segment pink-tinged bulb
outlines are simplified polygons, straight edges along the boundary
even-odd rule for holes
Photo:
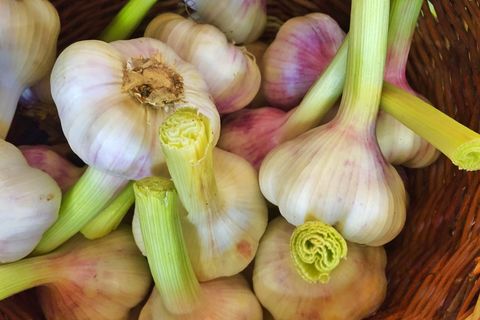
[[[19,148],[30,166],[34,168],[39,169],[46,173],[55,180],[63,192],[69,189],[74,184],[75,184],[83,173],[84,169],[77,167],[51,149],[51,147],[43,145],[38,145],[34,146],[21,146]]]
[[[275,39],[266,51],[263,59],[262,82],[262,90],[268,102],[283,109],[288,110],[297,105],[311,86],[332,60],[343,41],[345,34],[336,21],[327,15],[319,13],[313,13],[300,17],[296,17],[289,20],[281,27]]]
[[[276,108],[268,107],[254,109],[244,109],[225,117],[223,121],[220,139],[218,145],[220,148],[236,154],[242,157],[248,161],[258,170],[265,156],[276,146],[281,142],[279,141],[281,125],[288,119],[289,114]]]

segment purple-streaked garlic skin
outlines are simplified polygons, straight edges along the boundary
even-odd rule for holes
[[[55,65],[51,76],[52,94],[58,109],[63,131],[72,149],[86,164],[104,172],[127,179],[138,179],[160,173],[165,164],[158,136],[158,129],[164,118],[177,108],[194,107],[210,119],[215,143],[218,139],[220,128],[219,115],[209,95],[205,82],[194,66],[185,62],[170,48],[159,40],[144,38],[140,38],[124,41],[116,41],[109,43],[93,40],[81,41],[73,44],[62,52]],[[140,102],[129,92],[123,89],[127,64],[133,58],[140,58],[156,60],[159,54],[163,64],[182,77],[181,99],[161,107]]]
[[[258,320],[262,319],[262,309],[257,299],[250,288],[246,280],[240,274],[229,277],[224,277],[209,281],[200,283],[201,289],[201,304],[199,308],[193,312],[185,314],[174,314],[169,312],[162,302],[162,297],[159,295],[158,290],[154,289],[140,315],[139,320],[208,320]]]
[[[331,274],[329,282],[325,284],[312,284],[305,281],[298,273],[291,258],[290,247],[290,237],[295,228],[282,218],[276,218],[269,225],[259,247],[255,262],[253,280],[254,291],[262,304],[273,316],[277,320],[327,320],[331,319],[352,320],[358,320],[364,318],[379,308],[386,295],[387,281],[385,274],[386,258],[385,250],[381,247],[370,247],[349,243],[347,256]]]
[[[37,288],[39,302],[45,315],[48,320],[82,319],[121,320],[126,319],[131,308],[137,305],[146,296],[151,285],[151,278],[147,263],[134,244],[131,233],[125,228],[121,228],[102,238],[94,241],[90,241],[78,236],[56,251],[49,255],[51,268],[58,270],[57,280]]]
[[[260,71],[253,57],[243,48],[230,43],[222,32],[213,26],[204,24],[198,24],[193,21],[172,13],[166,13],[158,16],[150,22],[145,32],[145,36],[161,40],[173,49],[183,59],[194,65],[202,75],[216,104],[218,111],[222,114],[230,113],[245,107],[254,99],[260,89],[261,79]]]
[[[288,118],[289,114],[279,109],[270,107],[265,107],[256,109],[244,109],[229,115],[223,119],[221,133],[218,147],[241,156],[252,164],[254,168],[258,170],[264,158],[279,142],[279,137],[281,126]]]
[[[267,11],[266,0],[239,0],[227,1],[205,0],[185,0],[186,5],[196,11],[190,18],[202,23],[208,23],[216,26],[233,42],[239,44],[247,44],[256,41],[262,34],[266,26],[267,20]]]
[[[0,227],[0,263],[13,262],[26,256],[33,250],[40,240],[43,234],[57,219],[61,200],[61,190],[53,179],[45,173],[29,166],[19,149],[4,140],[0,140],[0,152],[1,156],[0,165],[0,218],[1,222]]]
[[[337,117],[327,124],[313,129],[298,137],[281,144],[271,151],[263,161],[259,174],[260,187],[264,196],[272,203],[278,206],[281,214],[292,224],[297,226],[313,219],[335,226],[347,241],[374,246],[382,245],[392,240],[402,229],[405,221],[406,201],[406,192],[402,180],[393,166],[386,162],[379,149],[373,133],[341,121]]]
[[[290,109],[298,104],[311,86],[332,60],[343,41],[345,34],[336,21],[327,15],[319,13],[312,13],[307,15],[290,19],[281,27],[275,39],[266,51],[263,58],[262,81],[262,90],[269,104],[286,110]]]
[[[51,149],[51,147],[44,145],[36,145],[32,146],[20,146],[19,148],[30,166],[41,170],[46,173],[55,180],[63,192],[67,191],[72,186],[73,186],[84,172],[84,168],[78,168],[60,155]]]

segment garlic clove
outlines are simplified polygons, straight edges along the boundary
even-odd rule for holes
[[[223,320],[227,319],[232,320],[240,320],[245,319],[254,320],[258,320],[262,319],[262,309],[257,299],[242,276],[237,275],[230,277],[217,279],[206,282],[200,284],[203,298],[202,303],[197,312],[190,314],[181,314],[175,315],[167,311],[157,290],[153,290],[150,297],[141,312],[139,320],[207,320]]]
[[[2,157],[0,164],[0,215],[2,222],[0,229],[0,263],[16,261],[28,255],[34,248],[40,240],[43,234],[57,219],[61,198],[61,190],[52,178],[40,170],[30,167],[20,151],[14,146],[4,140],[0,140],[0,153]]]
[[[76,183],[84,171],[84,168],[80,168],[75,166],[60,155],[55,152],[51,147],[43,145],[36,145],[34,146],[20,146],[19,148],[28,163],[31,167],[39,169],[46,173],[54,179],[62,190],[63,193]]]
[[[176,109],[188,106],[194,106],[211,119],[213,133],[217,141],[220,127],[219,116],[214,105],[207,95],[207,88],[200,75],[193,66],[184,62],[169,48],[158,40],[141,38],[125,41],[118,41],[108,44],[100,41],[90,40],[78,42],[65,49],[59,57],[52,72],[52,94],[57,105],[64,133],[74,152],[89,165],[111,174],[123,176],[127,179],[138,179],[158,172],[165,162],[156,137],[158,127],[169,113]],[[152,85],[157,88],[151,91]]]
[[[261,79],[260,71],[254,59],[246,50],[229,43],[224,34],[212,25],[198,24],[179,15],[171,13],[166,13],[158,16],[146,27],[145,36],[161,40],[174,49],[178,55],[195,66],[203,76],[209,88],[211,94],[220,113],[229,113],[247,106],[253,99],[259,90]]]
[[[312,13],[304,16],[291,18],[281,27],[272,43],[267,49],[263,57],[262,82],[262,90],[269,104],[287,110],[297,105],[314,82],[330,63],[343,41],[345,34],[334,19],[325,14],[317,13]]]
[[[2,70],[2,79],[0,83],[0,95],[2,99],[0,106],[0,138],[5,138],[13,118],[19,98],[24,90],[44,77],[50,71],[55,59],[57,39],[60,31],[60,20],[57,12],[53,5],[47,0],[25,0],[21,1],[9,0],[0,0],[0,41],[2,45],[0,49],[0,70]]]
[[[379,308],[386,295],[387,281],[385,276],[386,256],[383,247],[367,247],[348,242],[348,254],[331,273],[327,283],[311,283],[306,281],[299,275],[291,257],[290,240],[295,227],[286,222],[283,218],[277,218],[270,223],[260,245],[255,261],[253,280],[254,291],[261,303],[273,316],[275,320],[306,319],[339,319],[352,320],[364,318]]]
[[[184,0],[187,6],[196,11],[192,16],[196,21],[213,24],[225,33],[227,37],[236,43],[248,43],[253,42],[261,36],[266,26],[267,21],[266,10],[266,0],[238,0],[224,1],[220,2],[211,0]]]

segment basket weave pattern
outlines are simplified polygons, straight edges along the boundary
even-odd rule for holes
[[[406,170],[408,178],[407,189],[410,195],[410,207],[405,228],[398,238],[387,246],[388,260],[387,274],[389,282],[387,299],[380,310],[370,319],[464,319],[471,313],[480,291],[480,268],[477,264],[480,253],[480,174],[459,171],[442,156],[434,165],[422,170]],[[441,110],[476,131],[480,131],[480,4],[478,0],[429,0],[434,10],[424,3],[413,42],[408,67],[408,77],[413,88]],[[52,0],[61,15],[62,29],[58,50],[77,40],[96,38],[126,1],[113,0]],[[348,30],[350,1],[340,0],[270,0],[268,14],[274,18],[270,21],[284,21],[290,17],[316,11],[327,13],[337,20],[344,30]],[[24,308],[34,300],[26,294],[0,302],[0,319],[39,319],[38,308]],[[165,0],[157,4],[146,21],[160,12],[171,11],[185,13],[185,9],[179,0]],[[264,40],[271,40],[276,29],[273,23],[267,30]],[[146,24],[142,24],[135,36],[140,36]]]

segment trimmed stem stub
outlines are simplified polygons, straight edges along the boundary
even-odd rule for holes
[[[198,152],[206,148],[204,147],[212,142],[212,134],[210,128],[208,119],[193,108],[184,108],[177,111],[164,121],[160,129],[160,137],[162,144],[169,148],[176,149],[186,149],[194,146],[199,148]],[[204,156],[200,154],[197,160],[202,158]]]
[[[183,204],[189,213],[190,219],[207,212],[217,212],[222,205],[222,201],[218,196],[218,189],[213,167],[213,133],[210,126],[210,122],[208,118],[193,108],[182,108],[177,110],[164,121],[160,128],[160,140],[168,168]]]
[[[328,283],[330,274],[346,256],[348,251],[346,242],[339,232],[332,227],[319,221],[309,221],[295,228],[290,239],[290,246],[292,258],[297,271],[304,280],[311,283]]]
[[[175,103],[182,101],[184,98],[184,88],[182,76],[176,72],[173,68],[165,64],[160,54],[156,54],[148,58],[139,57],[137,58],[130,58],[127,62],[124,69],[122,91],[127,92],[136,100],[140,103],[151,107],[155,109],[164,109],[167,113],[173,108]]]
[[[134,185],[134,189],[141,230],[150,269],[164,305],[171,313],[178,314],[190,313],[197,307],[200,299],[200,286],[192,267],[183,236],[179,210],[180,203],[173,182],[167,179],[159,177],[150,177],[137,181]]]

